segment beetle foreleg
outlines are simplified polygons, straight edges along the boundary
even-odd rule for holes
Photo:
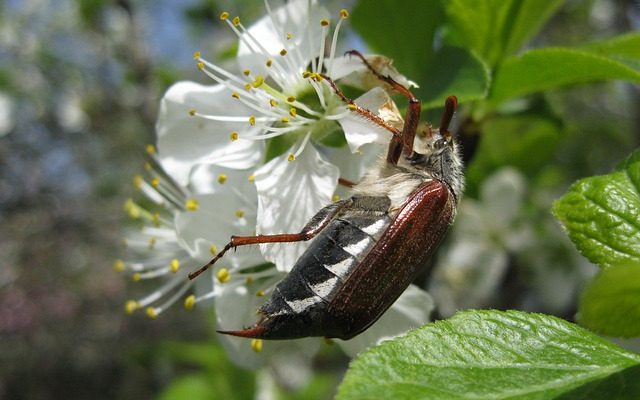
[[[402,150],[406,155],[410,155],[413,151],[413,144],[420,118],[421,104],[420,100],[416,98],[410,90],[399,83],[389,76],[383,75],[372,66],[361,53],[356,50],[352,50],[345,53],[346,54],[358,57],[363,63],[377,78],[386,83],[394,90],[408,99],[409,103],[405,117],[405,122],[401,134],[402,138],[401,142],[402,146]],[[387,156],[387,161],[392,164],[396,165],[401,154],[398,148],[400,143],[394,137],[390,144]]]
[[[321,209],[304,227],[299,233],[276,234],[266,235],[244,236],[232,236],[230,241],[224,247],[211,261],[197,270],[192,272],[188,275],[189,279],[193,280],[217,262],[226,252],[239,246],[272,243],[276,243],[306,241],[311,239],[324,229],[342,210],[351,204],[352,200],[350,199],[333,203]]]

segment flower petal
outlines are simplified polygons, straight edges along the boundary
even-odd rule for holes
[[[336,341],[340,346],[349,356],[354,357],[360,352],[371,346],[378,344],[383,341],[405,333],[411,329],[419,327],[429,322],[431,313],[435,307],[431,295],[414,285],[410,285],[400,297],[380,319],[364,332],[352,339],[347,341]]]
[[[481,200],[492,221],[492,225],[501,232],[514,223],[514,221],[520,213],[526,190],[526,178],[517,170],[513,168],[505,167],[494,173],[486,180],[481,189]]]
[[[213,257],[211,245],[215,246],[215,250],[220,251],[229,240],[232,235],[253,235],[256,221],[256,198],[255,189],[246,184],[247,192],[241,192],[236,188],[229,185],[223,190],[213,193],[193,196],[198,204],[197,210],[177,212],[175,220],[176,229],[180,245],[187,250],[192,257],[201,262],[209,261]],[[221,265],[229,265],[233,268],[250,267],[265,261],[257,249],[241,248],[234,252],[228,252],[220,262]]]
[[[257,232],[261,234],[296,233],[300,231],[314,214],[324,206],[329,204],[336,187],[339,176],[338,168],[326,161],[322,157],[311,143],[307,143],[303,150],[294,161],[288,161],[288,155],[284,154],[270,161],[255,172],[255,182],[258,194],[258,217]],[[278,270],[287,272],[291,270],[295,262],[308,246],[308,242],[260,245],[261,251],[266,259],[276,264]],[[291,150],[293,154],[305,142],[294,145]]]
[[[255,131],[248,122],[228,122],[214,121],[190,115],[190,111],[195,110],[201,114],[214,115],[247,117],[251,115],[251,111],[233,98],[227,89],[223,85],[205,86],[192,82],[177,82],[167,91],[161,103],[157,127],[159,159],[165,170],[181,185],[185,186],[194,164],[207,163],[237,169],[249,168],[257,164],[261,159],[264,144],[260,141],[239,140],[231,141],[229,136],[232,131],[242,132]]]
[[[358,114],[354,112],[352,112],[337,120],[343,129],[351,152],[356,152],[363,145],[369,143],[374,143],[387,144],[392,136],[392,133]],[[373,112],[395,127],[402,127],[402,118],[395,104],[388,95],[382,88],[378,87],[367,92],[355,100],[356,104]]]
[[[370,72],[358,57],[346,55],[341,57],[335,57],[331,77],[334,81],[340,79],[342,83],[350,85],[365,90],[380,86],[381,82],[376,76]],[[369,63],[376,71],[385,76],[389,76],[402,85],[407,88],[418,87],[416,83],[408,79],[397,70],[393,65],[393,60],[383,56],[377,55],[364,55]]]
[[[270,75],[272,69],[266,67],[266,60],[273,57],[277,61],[281,58],[280,51],[287,48],[289,53],[286,57],[293,57],[294,62],[289,65],[284,61],[280,65],[287,71],[287,75],[293,77],[297,80],[301,80],[301,74],[308,65],[311,60],[319,54],[320,38],[322,34],[320,19],[329,18],[328,11],[314,2],[309,11],[309,0],[295,0],[273,10],[272,14],[262,18],[248,28],[248,33],[259,41],[261,46],[265,50],[259,49],[244,33],[240,41],[237,58],[242,69],[248,68],[255,74]],[[295,70],[290,69],[295,66]],[[287,39],[288,34],[291,38]]]

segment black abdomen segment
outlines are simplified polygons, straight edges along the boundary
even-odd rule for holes
[[[387,214],[390,202],[387,197],[353,197],[353,204],[332,221],[311,243],[309,247],[298,260],[289,274],[277,285],[271,298],[260,310],[264,318],[258,323],[265,326],[264,339],[286,339],[309,336],[325,336],[324,319],[328,305],[358,264],[374,246],[391,221]]]

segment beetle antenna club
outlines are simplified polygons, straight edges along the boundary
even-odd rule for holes
[[[319,211],[299,233],[235,237],[206,265],[188,276],[193,279],[210,267],[229,250],[244,245],[302,241],[316,238],[296,262],[292,270],[276,287],[271,297],[259,310],[260,319],[253,327],[239,330],[222,330],[217,332],[241,337],[267,339],[290,339],[310,336],[349,339],[366,330],[388,309],[410,284],[437,249],[456,214],[456,207],[464,186],[463,168],[457,144],[448,130],[458,104],[455,96],[447,97],[438,129],[429,129],[425,137],[416,137],[420,114],[420,102],[409,89],[379,72],[358,51],[350,51],[350,55],[358,57],[373,75],[407,99],[408,105],[402,130],[392,127],[376,114],[357,105],[343,93],[328,76],[318,74],[350,109],[390,132],[391,136],[386,158],[359,183],[354,184],[352,197],[328,205]]]

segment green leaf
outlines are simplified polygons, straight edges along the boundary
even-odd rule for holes
[[[414,91],[417,97],[421,99],[423,108],[442,107],[447,96],[456,95],[459,103],[486,98],[488,94],[490,75],[488,67],[477,57],[463,48],[444,46],[435,53],[434,57],[437,62],[433,64],[429,70],[425,70],[424,79],[418,81],[420,87]]]
[[[352,363],[338,392],[338,400],[357,399],[553,399],[563,396],[567,398],[639,398],[640,384],[637,379],[640,356],[628,352],[575,325],[551,316],[513,311],[491,311],[463,311],[448,320],[440,321],[409,333],[404,336],[384,343],[362,354]]]
[[[416,80],[423,75],[429,63],[434,62],[433,53],[433,45],[435,32],[444,19],[444,12],[440,1],[406,0],[400,3],[394,0],[376,0],[375,5],[368,1],[359,1],[352,13],[350,24],[368,44],[373,51],[393,59],[397,69],[411,79]]]
[[[624,80],[640,84],[640,52],[633,46],[640,46],[640,34],[631,34],[580,48],[548,48],[529,51],[520,56],[508,58],[497,69],[489,98],[490,102],[494,105],[511,98],[564,86],[598,81],[613,80]]]
[[[160,400],[170,400],[193,399],[205,400],[209,399],[213,400],[219,398],[216,389],[211,383],[209,378],[204,374],[194,374],[177,378],[163,391],[159,397]]]
[[[535,115],[515,115],[506,117],[497,117],[489,119],[481,126],[482,139],[476,152],[476,156],[466,172],[467,188],[465,192],[472,196],[477,192],[478,186],[484,179],[494,171],[506,165],[514,166],[528,176],[533,177],[537,174],[547,165],[554,155],[561,136],[559,133],[562,129],[556,120]]]
[[[586,288],[581,297],[578,317],[580,323],[593,330],[602,334],[619,337],[635,337],[640,336],[640,264],[632,264],[628,263],[603,269]]]
[[[608,175],[585,178],[573,184],[565,195],[554,204],[553,211],[580,252],[591,261],[603,267],[629,262],[640,262],[640,151],[636,151],[622,166],[619,170]]]
[[[467,0],[454,0],[447,2],[447,10],[452,30],[451,34],[465,47],[474,51],[492,66],[498,64],[503,57],[514,53],[529,39],[535,35],[546,21],[551,17],[564,2],[564,0],[479,0],[471,3]]]

